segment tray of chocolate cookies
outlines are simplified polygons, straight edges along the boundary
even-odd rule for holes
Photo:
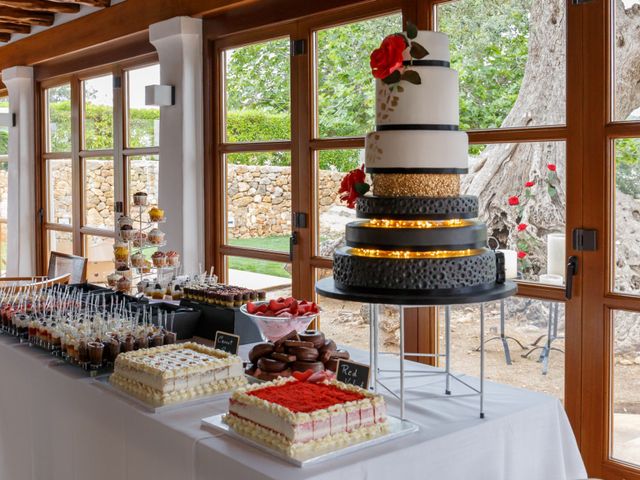
[[[325,338],[325,334],[317,330],[307,330],[301,333],[294,330],[273,342],[264,342],[256,344],[250,351],[248,355],[251,364],[245,373],[258,379],[268,381],[281,377],[289,377],[294,371],[304,372],[310,369],[314,372],[328,370],[335,373],[339,359],[349,359],[351,355],[345,350],[339,349],[333,340]]]

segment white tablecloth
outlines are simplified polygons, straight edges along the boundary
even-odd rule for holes
[[[413,380],[413,386],[420,385],[412,395],[406,417],[420,425],[420,431],[407,437],[304,469],[294,467],[222,434],[214,435],[200,429],[200,419],[226,411],[227,400],[224,395],[204,404],[158,414],[151,414],[101,388],[71,367],[58,365],[45,353],[0,336],[0,480],[109,480],[132,479],[140,480],[289,479],[397,479],[558,480],[587,478],[567,417],[558,400],[545,395],[495,384],[487,383],[485,420],[478,419],[477,397],[426,399],[417,395],[442,390],[441,376]],[[397,413],[397,401],[388,399],[391,414]],[[365,360],[364,352],[355,354]]]

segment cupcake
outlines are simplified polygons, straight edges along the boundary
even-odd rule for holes
[[[144,247],[147,239],[147,235],[145,233],[141,232],[135,232],[133,236],[133,245],[136,247]]]
[[[152,260],[155,267],[160,268],[166,266],[166,256],[163,252],[159,251],[156,251],[152,256]]]
[[[115,242],[113,247],[114,251],[115,261],[128,261],[129,251],[128,244],[124,242]]]
[[[155,283],[149,282],[148,281],[146,285],[144,288],[144,292],[145,296],[150,297],[152,296],[155,289]]]
[[[142,268],[141,272],[146,274],[151,273],[151,269],[153,268],[153,264],[149,259],[145,260],[144,265]]]
[[[179,266],[180,255],[176,252],[174,251],[170,251],[166,253],[167,264],[170,266],[175,266],[173,267]]]
[[[171,296],[172,300],[181,300],[183,296],[183,294],[182,289],[180,285],[175,285],[171,293]]]
[[[154,222],[159,222],[164,220],[164,210],[156,206],[155,206],[150,209],[148,213],[151,221]]]
[[[119,280],[119,279],[123,276],[119,274],[114,272],[107,276],[107,282],[110,287],[116,287]]]
[[[140,252],[137,252],[131,256],[131,262],[133,266],[134,267],[140,269],[144,267],[145,265],[145,259],[146,261],[144,254]]]
[[[131,240],[133,238],[135,231],[134,231],[132,226],[130,225],[123,225],[120,229],[120,233],[122,240],[127,241]]]
[[[129,267],[128,259],[124,259],[126,260],[115,260],[115,266],[116,270],[128,269]]]
[[[125,276],[123,276],[123,277],[119,279],[117,283],[117,287],[118,291],[122,292],[126,292],[125,293],[129,291],[131,287],[131,283],[130,279]]]
[[[153,244],[158,245],[164,243],[165,233],[160,230],[156,228],[154,228],[149,232],[148,236],[148,240]]]
[[[148,197],[147,193],[143,192],[136,192],[133,196],[134,205],[139,206],[145,206],[147,205]]]
[[[118,217],[118,226],[121,230],[126,226],[133,228],[133,221],[131,217],[125,215]]]
[[[164,297],[165,293],[165,289],[158,283],[155,284],[154,290],[152,294],[152,298],[162,300]]]

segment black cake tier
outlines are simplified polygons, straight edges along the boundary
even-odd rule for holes
[[[390,292],[413,291],[432,291],[443,294],[458,294],[495,288],[497,276],[496,255],[492,250],[482,249],[479,253],[466,256],[458,256],[427,258],[399,258],[377,257],[354,255],[350,247],[343,247],[334,252],[333,275],[336,288],[347,290],[366,290]]]
[[[368,219],[349,223],[346,227],[346,246],[368,249],[424,251],[479,249],[487,246],[487,235],[485,223],[475,220],[464,220],[452,226],[441,223],[426,228],[427,222],[423,222],[422,228],[416,226],[397,228],[385,226],[385,222],[373,222]]]
[[[393,219],[398,220],[435,220],[458,219],[469,219],[478,217],[478,199],[474,196],[428,197],[379,197],[371,195],[366,195],[358,198],[356,208],[357,216],[361,218]]]

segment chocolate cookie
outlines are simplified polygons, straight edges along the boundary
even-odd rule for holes
[[[312,370],[313,372],[324,371],[324,365],[320,362],[295,361],[292,365],[292,370],[295,371],[304,372],[308,370]]]
[[[288,340],[284,342],[284,346],[288,349],[300,347],[314,348],[314,344],[312,342],[295,340]]]
[[[289,363],[296,361],[297,357],[294,355],[292,355],[284,353],[275,352],[270,355],[271,358],[284,362]]]
[[[324,363],[326,369],[332,371],[332,372],[336,372],[338,367],[338,363],[340,361],[337,359],[331,359]]]
[[[283,371],[287,368],[287,363],[281,361],[265,357],[261,357],[263,358],[258,359],[257,364],[258,368],[264,372],[269,373],[275,373]]]
[[[303,333],[299,334],[300,340],[313,343],[313,345],[317,350],[324,346],[325,340],[325,334],[317,330],[307,330]]]
[[[290,340],[299,340],[298,334],[296,330],[292,330],[292,331],[280,338],[275,341],[274,344],[277,350],[281,345],[283,345],[285,341]]]
[[[320,349],[321,352],[330,351],[335,351],[337,350],[337,346],[335,342],[330,339],[326,339],[322,347]]]
[[[262,343],[258,343],[249,351],[248,357],[251,363],[256,364],[259,358],[270,355],[274,350],[274,344],[267,342]]]
[[[350,354],[345,350],[336,350],[338,351],[331,352],[331,354],[330,358],[333,359],[343,359],[347,360],[350,358]]]
[[[296,347],[289,349],[289,353],[295,356],[298,361],[302,361],[313,362],[317,360],[319,356],[319,353],[317,349],[312,347]]]

